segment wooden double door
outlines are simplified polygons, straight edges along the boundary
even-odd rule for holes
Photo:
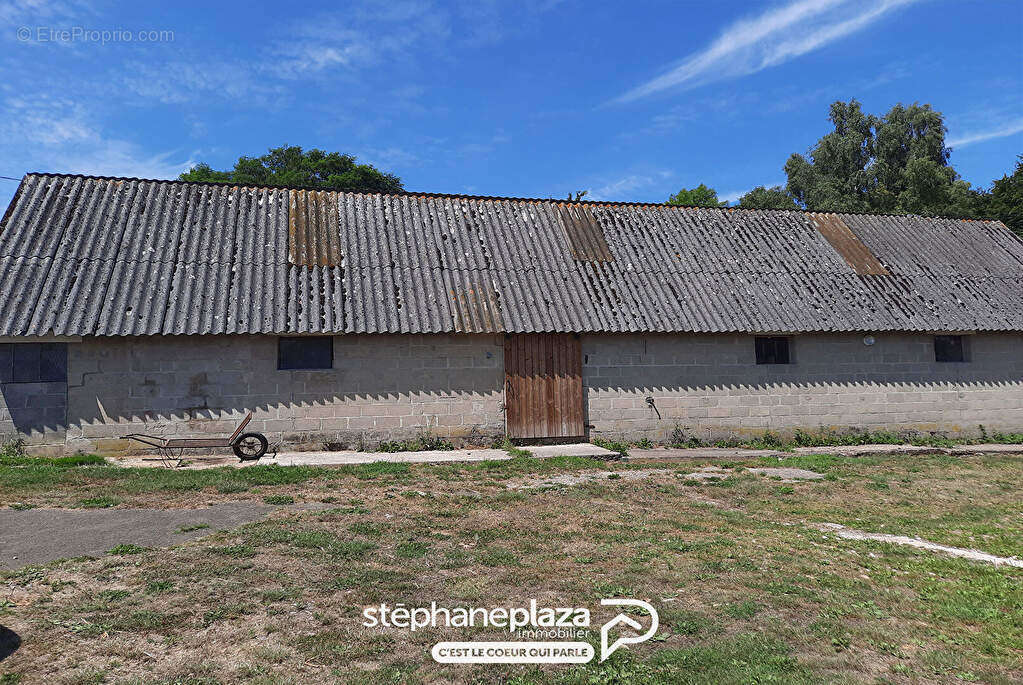
[[[581,368],[582,364],[580,340],[575,334],[510,334],[506,336],[504,353],[506,425],[509,438],[556,438],[581,437],[585,435]]]

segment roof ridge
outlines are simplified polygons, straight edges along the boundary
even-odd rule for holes
[[[277,190],[298,190],[345,193],[351,195],[391,197],[412,197],[500,202],[548,203],[593,206],[651,207],[683,209],[719,210],[725,212],[763,212],[774,213],[791,212],[805,214],[830,214],[856,216],[913,217],[932,219],[949,219],[963,221],[1001,221],[995,218],[980,219],[940,215],[823,211],[797,208],[789,209],[764,209],[738,207],[712,207],[692,205],[677,205],[665,203],[630,201],[577,200],[550,198],[480,195],[423,191],[377,192],[343,191],[307,186],[287,186],[263,184],[171,179],[161,179],[76,173],[42,172],[26,172],[23,179],[32,176],[55,178],[76,178],[111,181],[131,181],[155,183],[209,186]]]

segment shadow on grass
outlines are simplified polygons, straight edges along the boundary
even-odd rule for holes
[[[4,626],[0,625],[0,661],[5,659],[16,651],[21,646],[21,639],[19,635],[12,630]]]

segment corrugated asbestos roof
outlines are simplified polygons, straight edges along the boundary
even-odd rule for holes
[[[106,335],[272,333],[623,331],[740,332],[1023,330],[1023,244],[999,222],[914,217],[823,214],[631,204],[407,194],[354,194],[147,180],[34,174],[26,175],[0,229],[0,335]]]

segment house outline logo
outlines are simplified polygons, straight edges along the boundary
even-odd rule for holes
[[[607,598],[601,600],[601,605],[608,606],[630,606],[642,608],[650,614],[652,621],[650,626],[646,632],[637,636],[620,636],[608,647],[608,639],[610,630],[620,624],[624,624],[638,631],[642,630],[642,624],[623,613],[619,614],[602,625],[600,632],[601,640],[601,647],[600,662],[604,661],[619,648],[625,645],[641,643],[651,638],[656,632],[659,626],[659,616],[657,610],[649,603],[641,600],[626,598]]]

